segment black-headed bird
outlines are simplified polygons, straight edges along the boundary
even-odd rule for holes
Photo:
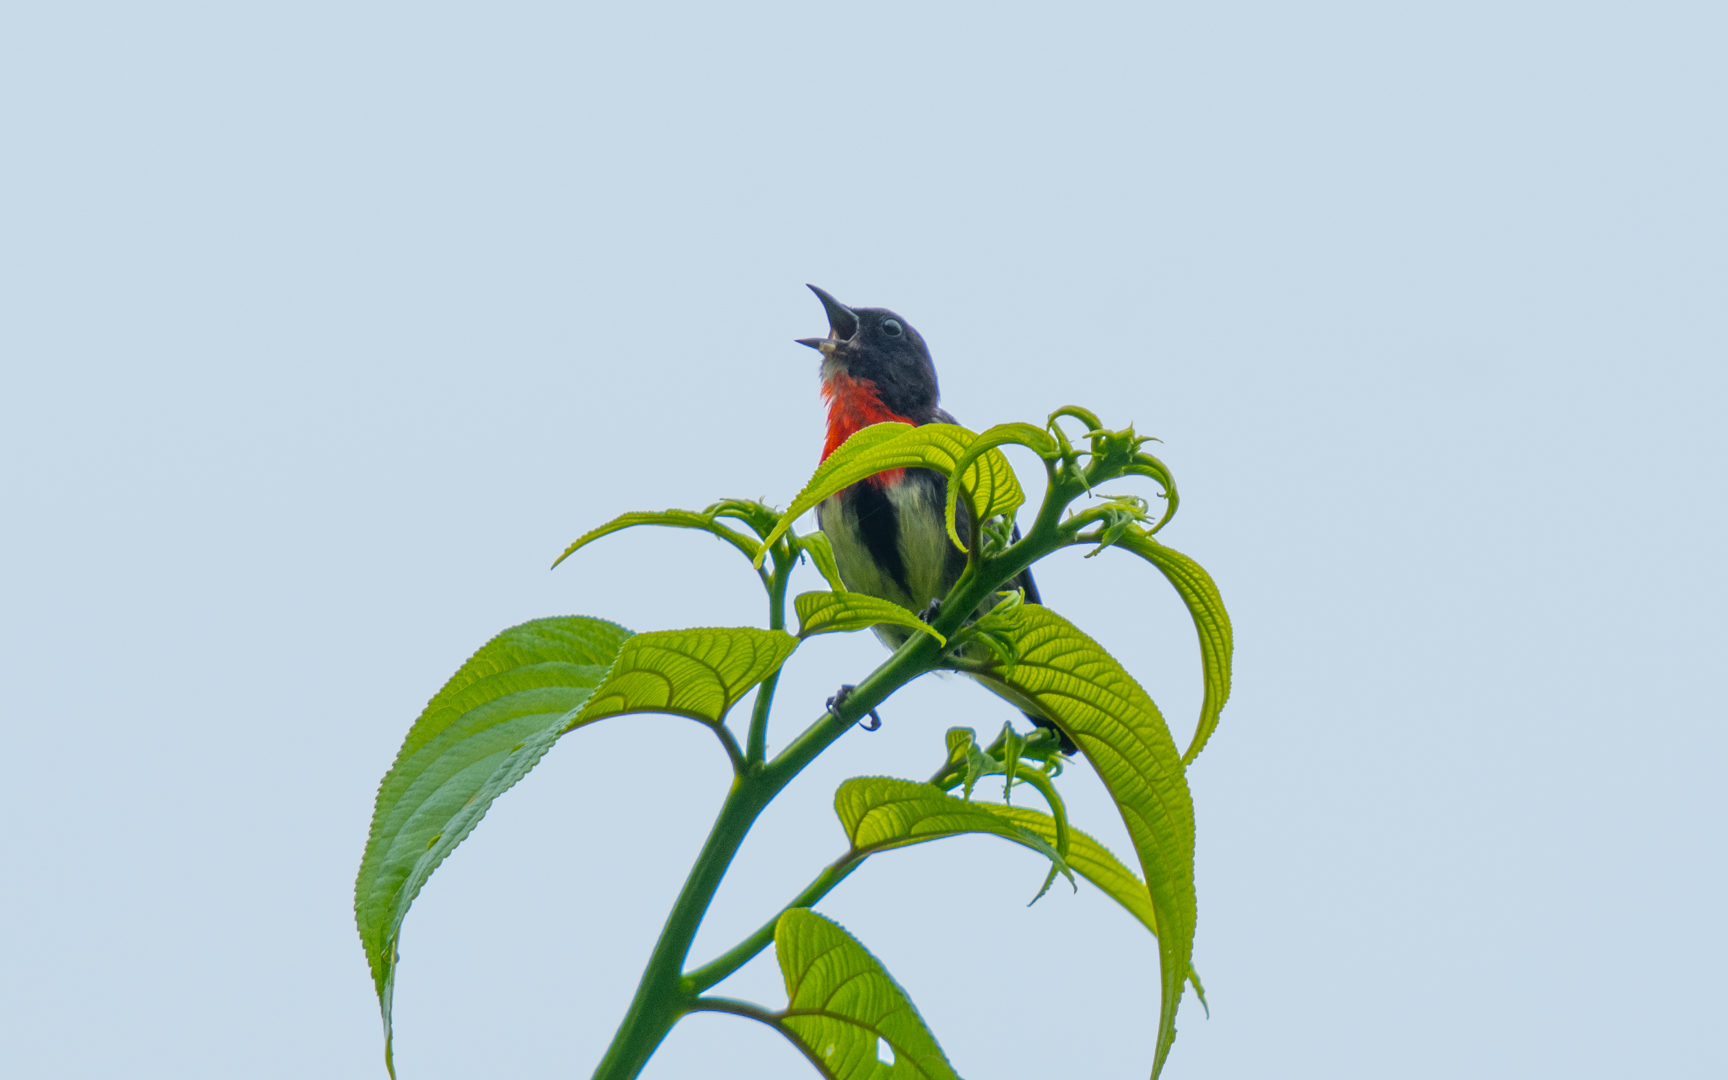
[[[849,590],[891,601],[919,615],[928,615],[932,602],[944,597],[963,571],[968,557],[949,540],[944,523],[947,480],[942,474],[922,467],[880,472],[829,497],[817,507],[817,523],[831,545],[842,581]],[[881,422],[958,424],[956,419],[940,407],[937,374],[924,338],[903,318],[888,309],[847,307],[821,288],[810,286],[826,310],[830,328],[827,337],[797,339],[821,353],[821,393],[829,408],[823,461],[857,431]],[[911,630],[880,624],[875,632],[890,649],[899,647]],[[1008,584],[1023,591],[1025,603],[1041,603],[1029,569]],[[956,532],[971,546],[971,520],[964,499],[957,506]],[[1056,729],[1047,719],[1028,713],[1035,725]],[[1065,753],[1075,749],[1065,734],[1059,732]]]

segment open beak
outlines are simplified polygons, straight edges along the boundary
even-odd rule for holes
[[[839,342],[851,339],[857,332],[859,323],[857,315],[824,290],[814,285],[807,285],[823,304],[830,326],[830,335],[825,338],[815,338],[795,339],[799,343],[830,354]]]

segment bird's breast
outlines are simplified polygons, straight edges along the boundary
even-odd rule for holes
[[[823,461],[856,432],[872,425],[886,422],[917,423],[911,419],[895,412],[884,405],[874,382],[868,379],[855,379],[843,370],[836,369],[827,373],[821,392],[828,403],[828,432],[822,456]]]
[[[905,469],[892,481],[884,473],[841,491],[818,506],[818,520],[833,549],[842,579],[850,590],[886,599],[918,613],[924,610],[932,599],[945,595],[964,566],[964,556],[948,542],[943,522],[945,480],[938,474],[926,469]]]

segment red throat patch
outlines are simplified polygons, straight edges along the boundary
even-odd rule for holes
[[[892,412],[881,401],[874,382],[867,379],[854,379],[843,372],[836,372],[822,385],[822,395],[828,403],[828,431],[822,455],[823,461],[857,431],[877,423],[894,422],[914,424],[913,420]],[[900,480],[904,470],[887,470],[869,479],[876,484],[892,486]]]

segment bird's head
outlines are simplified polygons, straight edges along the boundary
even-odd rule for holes
[[[820,287],[809,286],[825,307],[830,329],[827,337],[798,339],[799,343],[821,351],[823,357],[821,372],[825,387],[832,387],[838,377],[872,383],[883,406],[895,413],[924,423],[936,409],[939,395],[936,373],[923,337],[908,323],[893,311],[877,308],[848,308]]]

